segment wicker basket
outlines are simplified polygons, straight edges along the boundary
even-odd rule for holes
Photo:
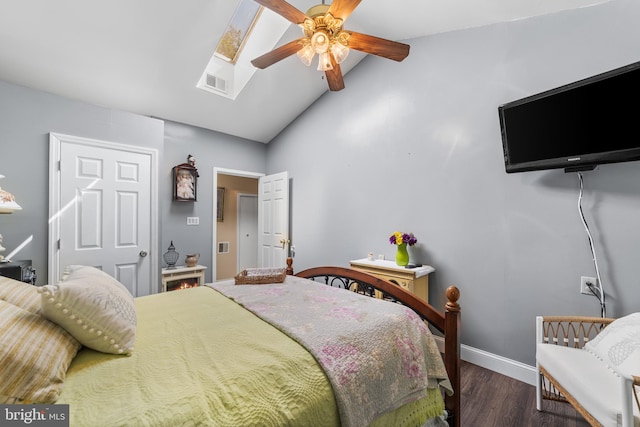
[[[250,268],[242,271],[235,276],[235,285],[252,284],[261,284],[280,283],[284,281],[286,277],[286,268]]]

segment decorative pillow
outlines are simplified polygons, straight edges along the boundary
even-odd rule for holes
[[[14,305],[24,309],[30,312],[39,314],[41,310],[41,298],[37,291],[37,287],[27,283],[0,276],[0,299],[8,302]]]
[[[42,298],[42,312],[45,317],[63,327],[84,345],[98,351],[115,354],[132,354],[136,331],[136,313],[133,297],[126,287],[109,275],[96,268],[87,266],[69,266],[65,275],[64,280],[55,285],[46,285],[38,288]]]
[[[40,315],[33,313],[4,301],[0,300],[0,379],[0,404],[27,403],[54,403],[60,394],[68,367],[81,346],[79,342],[63,329]]]
[[[611,323],[592,340],[585,344],[584,348],[599,358],[609,366],[614,371],[627,376],[633,375],[640,376],[640,313],[634,313],[627,316],[619,318]]]

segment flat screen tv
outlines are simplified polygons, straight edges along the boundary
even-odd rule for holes
[[[506,173],[562,168],[567,172],[593,169],[600,164],[640,160],[640,61],[617,69],[502,105],[498,108]]]

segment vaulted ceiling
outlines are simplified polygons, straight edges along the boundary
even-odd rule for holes
[[[249,62],[253,57],[241,54],[236,67],[252,75],[235,99],[219,96],[196,87],[237,5],[239,0],[119,0],[103,1],[79,0],[0,0],[0,80],[41,90],[102,106],[184,123],[266,143],[272,139],[328,89],[323,74],[312,67],[306,67],[293,55],[263,70],[255,70]],[[344,24],[346,29],[404,42],[415,37],[518,19],[601,3],[606,0],[363,0]],[[274,40],[264,36],[272,27],[260,28],[259,42],[269,44],[259,47],[261,54],[301,36],[301,29],[266,9],[259,21],[275,23]],[[345,74],[364,58],[364,54],[353,52],[341,66]],[[316,0],[289,0],[290,4],[304,12],[320,2]],[[345,77],[346,88],[340,94],[349,92],[349,80]]]

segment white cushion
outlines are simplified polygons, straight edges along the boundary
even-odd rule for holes
[[[46,285],[39,288],[42,299],[42,315],[61,326],[84,345],[98,351],[115,354],[132,354],[136,331],[136,314],[133,297],[126,287],[109,275],[94,267],[82,266],[69,266],[62,282],[55,285]]]
[[[545,368],[554,379],[572,396],[597,420],[604,426],[618,426],[618,417],[621,412],[622,392],[622,379],[607,367],[604,363],[591,353],[584,350],[559,345],[538,343],[536,353],[536,359],[539,365]],[[640,427],[640,414],[634,402],[634,420],[635,426]]]
[[[632,376],[640,376],[640,313],[634,313],[617,319],[613,322],[602,331],[592,340],[585,345],[585,349],[600,359],[612,369],[618,373],[629,378]]]

